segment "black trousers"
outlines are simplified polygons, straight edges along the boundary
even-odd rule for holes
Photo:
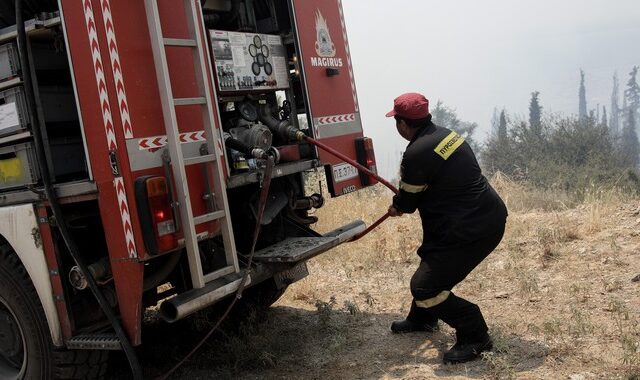
[[[422,255],[422,260],[411,280],[411,292],[413,296],[413,302],[407,319],[413,322],[423,324],[434,324],[439,319],[456,329],[458,343],[473,342],[485,339],[488,329],[479,307],[472,303],[451,293],[452,288],[466,278],[468,274],[484,260],[499,244],[504,234],[504,224],[495,233],[479,240],[466,244],[455,246],[435,247]]]

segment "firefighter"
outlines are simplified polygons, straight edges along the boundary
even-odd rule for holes
[[[478,306],[454,294],[451,289],[459,283],[491,252],[495,249],[503,237],[507,215],[506,206],[485,178],[469,145],[460,134],[432,123],[428,100],[422,95],[417,93],[405,93],[394,100],[394,107],[386,116],[395,118],[398,133],[409,142],[402,159],[399,191],[388,210],[391,216],[398,216],[418,210],[421,218],[423,234],[423,241],[417,252],[422,260],[410,283],[413,299],[409,313],[405,320],[392,322],[391,329],[395,334],[417,331],[434,332],[438,327],[438,319],[456,329],[456,343],[443,356],[444,363],[460,363],[475,359],[484,351],[491,350],[492,344],[484,318]]]

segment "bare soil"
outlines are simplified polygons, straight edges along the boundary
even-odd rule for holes
[[[172,377],[178,379],[240,378],[247,379],[370,379],[375,378],[442,379],[639,379],[640,372],[640,203],[635,199],[601,196],[571,205],[547,207],[555,201],[541,196],[538,204],[530,204],[533,195],[499,187],[510,208],[507,232],[500,246],[453,291],[481,306],[496,348],[479,360],[467,364],[447,365],[441,364],[442,352],[455,342],[452,330],[444,324],[438,333],[391,334],[389,323],[406,315],[410,304],[409,280],[419,261],[415,251],[421,241],[420,222],[415,214],[393,219],[359,242],[346,244],[309,262],[310,276],[291,286],[283,297],[266,313],[245,316],[243,323],[235,319],[207,342],[203,348]],[[201,316],[170,326],[155,323],[145,330],[141,358],[148,377],[158,376],[177,362],[207,332],[212,320]],[[377,190],[362,192],[330,201],[318,214],[322,222],[317,228],[326,231],[357,218],[371,222],[386,211],[390,198],[388,192]],[[127,377],[126,362],[116,356],[111,378]]]

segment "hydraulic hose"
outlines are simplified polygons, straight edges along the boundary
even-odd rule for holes
[[[355,167],[360,171],[374,178],[387,187],[396,194],[398,193],[397,188],[376,173],[336,150],[300,132],[299,139],[301,138],[311,144],[316,146],[321,149],[343,160]]]
[[[42,129],[45,123],[40,119],[41,111],[40,106],[36,101],[35,94],[37,90],[31,76],[31,64],[29,58],[27,40],[22,10],[23,0],[15,0],[17,39],[23,76],[25,92],[31,115],[31,126],[36,154],[44,187],[44,191],[53,215],[57,222],[58,228],[72,258],[86,279],[90,289],[113,328],[120,341],[123,350],[129,362],[134,379],[143,379],[142,370],[132,345],[122,326],[112,310],[94,278],[90,273],[68,228],[58,201],[48,168],[43,142]]]
[[[198,351],[201,347],[219,327],[228,316],[235,304],[241,297],[249,276],[262,221],[271,183],[274,161],[273,157],[269,156],[267,160],[262,187],[260,194],[258,209],[253,237],[253,241],[245,271],[239,287],[231,303],[222,316],[210,330],[190,352],[178,363],[163,375],[156,378],[156,380],[166,380],[194,354]],[[296,139],[301,140],[305,140],[321,149],[326,151],[347,162],[357,168],[361,171],[375,178],[397,194],[398,190],[394,186],[374,172],[339,152],[309,137],[298,131]],[[390,216],[388,212],[366,229],[349,241],[357,240],[364,236],[383,222]]]
[[[374,178],[387,187],[396,194],[398,194],[398,189],[389,182],[374,172],[338,151],[300,132],[298,135],[298,140],[304,140],[313,145],[345,161],[355,167],[360,171]],[[386,220],[391,215],[387,212],[364,231],[349,240],[351,242],[358,240],[366,235]]]
[[[228,316],[237,301],[242,297],[242,293],[247,283],[250,274],[258,238],[260,233],[262,221],[264,215],[264,211],[267,203],[274,165],[274,157],[268,156],[266,165],[259,199],[258,208],[251,249],[248,258],[245,270],[239,286],[232,301],[218,321],[191,351],[179,362],[166,373],[155,380],[164,380],[168,378],[194,354],[210,337],[219,327]]]

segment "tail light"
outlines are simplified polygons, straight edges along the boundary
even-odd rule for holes
[[[363,137],[355,140],[356,148],[357,159],[359,163],[375,173],[377,173],[377,169],[372,139],[367,137]],[[363,186],[375,185],[378,181],[374,178],[364,173],[360,173],[361,182]]]
[[[146,176],[136,179],[136,197],[140,221],[144,239],[149,254],[153,255],[171,250],[177,247],[177,240],[175,234],[176,230],[175,228],[174,217],[165,177],[153,176]]]

